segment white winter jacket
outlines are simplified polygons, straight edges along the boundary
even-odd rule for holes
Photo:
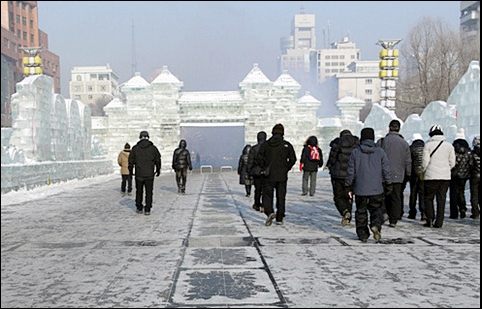
[[[454,147],[449,143],[443,135],[433,135],[427,142],[424,147],[423,154],[422,165],[424,172],[424,180],[451,180],[451,170],[455,165],[456,160]],[[442,140],[442,143],[432,156],[431,158],[430,155]]]

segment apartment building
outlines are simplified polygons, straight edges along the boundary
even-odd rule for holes
[[[38,28],[38,10],[37,1],[1,1],[1,38],[2,42],[1,55],[1,76],[2,80],[1,87],[1,126],[5,127],[11,126],[10,98],[15,91],[15,85],[24,78],[24,70],[23,57],[28,56],[24,51],[25,48],[37,48],[42,51],[38,55],[42,60],[42,73],[53,78],[54,92],[60,93],[60,61],[57,55],[48,50],[48,35]]]
[[[75,100],[79,100],[85,104],[90,105],[96,104],[97,100],[102,100],[106,103],[113,99],[117,92],[119,84],[119,74],[112,69],[108,63],[106,66],[92,66],[74,67],[71,71],[71,80],[69,84],[70,97]]]
[[[460,8],[460,30],[462,37],[466,39],[470,39],[476,37],[480,40],[480,1],[461,1]]]
[[[309,90],[311,86],[315,85],[314,73],[311,63],[311,59],[316,51],[315,14],[306,14],[302,11],[301,13],[295,15],[291,23],[291,35],[281,38],[280,41],[281,55],[278,60],[279,71],[280,73],[286,70],[292,77],[302,85],[302,90]]]

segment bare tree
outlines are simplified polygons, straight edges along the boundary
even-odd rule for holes
[[[463,44],[459,32],[450,28],[448,24],[439,19],[435,20],[424,16],[410,31],[408,36],[401,46],[400,55],[401,69],[397,83],[397,93],[396,112],[399,117],[404,119],[411,114],[416,113],[420,114],[430,102],[439,100],[446,101],[454,88],[467,69],[472,57],[477,49],[480,51],[480,46],[471,48],[470,53]]]
[[[89,103],[89,107],[91,108],[91,115],[94,116],[105,116],[105,113],[103,108],[111,101],[112,101],[113,97],[112,95],[103,95],[103,96],[97,99],[96,99],[94,103]]]

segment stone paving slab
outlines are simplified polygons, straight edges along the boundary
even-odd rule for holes
[[[165,173],[155,180],[154,202],[150,217],[135,213],[134,196],[120,197],[120,175],[107,175],[76,185],[64,184],[65,189],[40,190],[30,198],[2,194],[1,218],[1,307],[121,308],[174,307],[191,308],[202,307],[229,308],[390,307],[453,307],[480,308],[480,221],[467,218],[456,220],[446,219],[442,229],[423,228],[421,220],[402,219],[396,228],[382,227],[382,239],[378,242],[371,237],[365,245],[357,240],[354,223],[342,227],[332,197],[329,176],[322,171],[318,175],[316,196],[301,196],[301,173],[293,172],[289,174],[285,225],[265,227],[266,215],[252,209],[253,197],[245,197],[244,186],[239,185],[237,172],[226,171],[217,173],[189,173],[186,194],[177,194],[174,173]]]

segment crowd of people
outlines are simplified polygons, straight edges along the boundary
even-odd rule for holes
[[[354,215],[356,233],[360,241],[367,242],[371,232],[375,240],[381,239],[382,226],[387,222],[389,227],[394,228],[404,215],[404,190],[409,183],[408,219],[416,220],[418,212],[425,227],[442,228],[444,221],[447,193],[450,189],[450,219],[465,218],[468,210],[465,194],[467,183],[470,190],[471,219],[479,219],[480,213],[479,183],[480,179],[480,135],[474,136],[471,148],[462,129],[457,134],[453,143],[448,142],[440,125],[433,125],[429,131],[429,139],[425,142],[420,133],[414,133],[410,141],[400,134],[401,122],[393,119],[388,126],[388,133],[376,142],[373,128],[362,128],[360,138],[345,128],[330,144],[328,159],[324,167],[322,150],[318,144],[318,138],[314,135],[307,137],[300,155],[299,168],[302,173],[301,196],[315,196],[319,168],[328,169],[331,181],[334,204],[341,217],[341,225],[349,225]],[[279,122],[272,129],[270,139],[263,130],[257,133],[257,145],[244,145],[238,163],[239,184],[244,185],[246,197],[250,197],[254,185],[254,198],[253,209],[266,215],[265,225],[270,227],[275,219],[277,225],[283,225],[286,214],[286,199],[288,175],[298,159],[291,143],[284,139],[284,126]],[[161,168],[161,155],[149,138],[147,131],[141,131],[139,141],[131,150],[128,142],[119,154],[118,162],[121,167],[121,191],[124,196],[132,192],[132,177],[135,176],[137,212],[149,215],[152,207],[152,192],[154,176],[159,176]],[[191,157],[185,140],[181,140],[173,154],[172,167],[175,171],[178,193],[185,194],[187,171],[192,169]],[[145,188],[145,206],[142,202]]]

